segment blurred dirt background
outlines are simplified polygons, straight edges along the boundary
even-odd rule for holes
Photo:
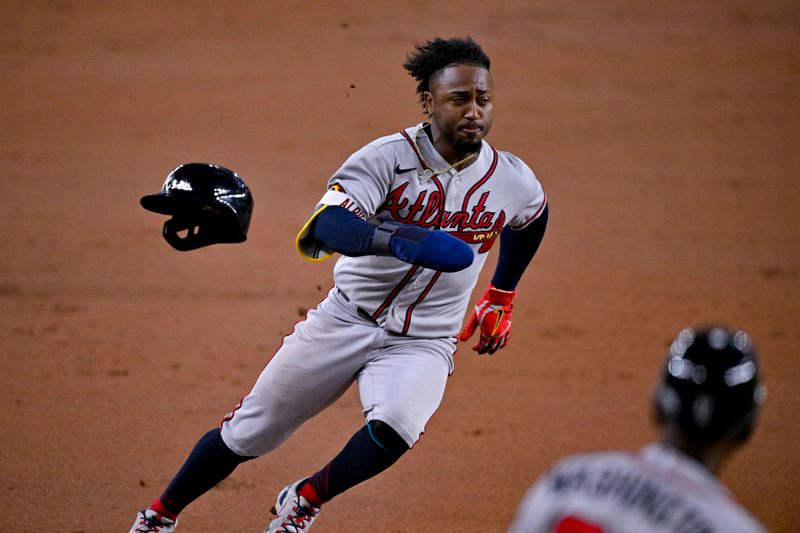
[[[0,531],[127,532],[135,515],[161,492],[198,438],[246,393],[284,336],[330,286],[332,263],[305,263],[294,250],[293,237],[322,193],[327,178],[351,152],[373,139],[422,120],[412,79],[400,67],[414,41],[471,34],[491,56],[498,97],[490,142],[527,160],[550,195],[551,219],[548,236],[520,287],[511,345],[490,359],[461,348],[444,400],[420,444],[387,473],[335,499],[313,527],[323,532],[505,531],[526,487],[562,454],[607,448],[635,449],[655,437],[648,399],[668,340],[685,325],[718,320],[750,330],[760,348],[769,395],[760,425],[749,446],[732,460],[722,477],[739,499],[773,531],[796,531],[800,513],[800,358],[800,181],[800,5],[792,1],[761,2],[509,1],[492,8],[485,2],[343,1],[330,8],[315,2],[270,1],[194,2],[4,1],[0,27],[0,121],[0,223],[0,417]],[[245,465],[182,514],[180,531],[262,531],[277,489],[324,464],[362,423],[357,395],[353,390],[269,456]],[[183,253],[173,251],[160,237],[162,218],[139,207],[139,197],[157,191],[171,168],[188,161],[214,162],[237,170],[251,186],[256,203],[248,242]]]

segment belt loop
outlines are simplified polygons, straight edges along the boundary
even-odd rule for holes
[[[342,291],[337,285],[337,290],[340,295],[348,302],[350,302],[350,299],[344,291]]]
[[[351,304],[358,314],[358,315],[367,320],[377,325],[378,323],[371,315],[368,311],[361,307],[353,304],[347,294],[338,287],[336,287],[338,292],[347,302]]]

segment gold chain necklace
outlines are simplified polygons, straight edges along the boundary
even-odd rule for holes
[[[462,164],[475,157],[478,153],[478,151],[472,152],[462,159],[439,171],[432,170],[432,167],[423,156],[417,142],[418,137],[428,124],[424,123],[422,127],[416,132],[413,141],[413,146],[416,153],[420,160],[426,168],[423,171],[421,175],[425,180],[437,177]]]

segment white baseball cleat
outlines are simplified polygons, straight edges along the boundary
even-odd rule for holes
[[[280,491],[275,505],[270,511],[277,516],[268,526],[264,533],[298,533],[307,531],[320,512],[320,508],[312,506],[304,497],[297,495],[297,487],[307,479],[302,479],[291,484]]]
[[[138,513],[135,521],[129,533],[174,533],[177,521],[173,520],[162,515],[151,509],[147,509]]]

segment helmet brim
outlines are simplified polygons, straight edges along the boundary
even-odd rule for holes
[[[197,198],[160,193],[143,196],[140,200],[142,207],[150,211],[166,215],[178,215],[193,212],[198,212],[215,215],[220,214],[219,203],[211,201],[205,201]]]

